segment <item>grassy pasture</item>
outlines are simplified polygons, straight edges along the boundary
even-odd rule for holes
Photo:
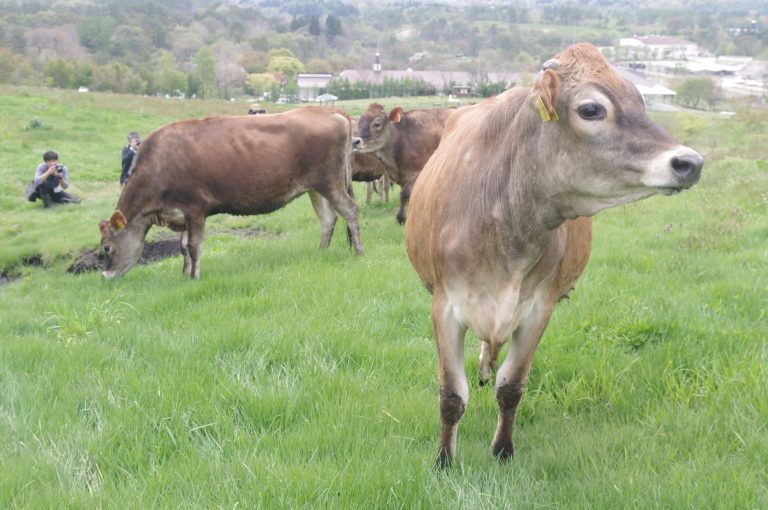
[[[516,423],[516,458],[506,466],[493,461],[488,450],[497,417],[493,390],[476,385],[478,343],[468,336],[466,362],[471,384],[469,405],[460,429],[457,466],[444,474],[431,470],[438,439],[438,393],[428,297],[407,262],[394,201],[359,206],[365,255],[356,258],[346,246],[341,223],[329,250],[318,252],[319,228],[306,196],[270,216],[209,218],[199,283],[182,277],[180,257],[136,268],[119,281],[103,282],[97,273],[72,276],[64,271],[80,251],[98,244],[97,221],[110,215],[118,199],[119,152],[129,130],[147,133],[169,121],[218,113],[240,114],[248,104],[175,100],[36,89],[2,88],[0,92],[0,271],[20,278],[0,288],[0,508],[745,508],[768,508],[768,171],[765,115],[659,114],[657,120],[708,158],[700,184],[678,197],[658,197],[596,215],[593,257],[575,292],[557,308],[537,354]],[[23,187],[48,147],[59,151],[83,204],[46,210],[23,199]],[[262,229],[264,236],[236,235],[243,229]]]

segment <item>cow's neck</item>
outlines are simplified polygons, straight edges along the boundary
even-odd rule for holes
[[[508,188],[508,215],[506,222],[519,238],[524,241],[539,241],[553,234],[566,219],[558,207],[551,201],[547,180],[542,178],[542,173],[546,173],[549,169],[536,161],[536,155],[528,150],[514,158],[519,161],[513,161],[510,168],[515,168],[520,170],[510,172],[510,178]]]
[[[139,181],[139,175],[135,175],[126,185],[118,202],[117,209],[121,211],[130,225],[134,226],[135,228],[142,229],[146,232],[152,225],[157,223],[151,207],[149,206],[155,202],[147,199],[147,188],[142,187]]]

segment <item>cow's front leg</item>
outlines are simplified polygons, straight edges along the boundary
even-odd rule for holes
[[[201,216],[200,217],[186,216],[187,249],[189,260],[189,267],[185,255],[185,264],[184,273],[188,275],[193,279],[198,280],[200,277],[200,260],[202,253],[202,244],[204,233],[204,228],[205,218]]]
[[[439,468],[450,467],[455,456],[458,428],[459,422],[465,412],[468,399],[468,386],[464,366],[464,339],[466,331],[466,327],[460,324],[455,318],[444,294],[441,290],[435,290],[433,295],[432,310],[432,315],[439,366],[440,400],[440,409],[441,431],[437,458],[434,465]]]
[[[552,304],[540,303],[535,305],[530,315],[523,320],[511,339],[508,351],[504,362],[497,372],[496,385],[496,397],[499,410],[499,415],[496,430],[492,444],[492,454],[501,460],[506,460],[513,456],[514,452],[513,441],[513,429],[516,412],[523,393],[534,354],[552,311]]]
[[[397,213],[396,218],[399,224],[403,225],[406,220],[406,210],[415,181],[415,179],[408,182],[402,186],[400,196],[400,207]]]

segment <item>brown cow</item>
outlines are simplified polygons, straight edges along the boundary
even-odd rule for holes
[[[513,455],[512,426],[535,350],[556,302],[570,291],[587,263],[591,244],[591,216],[605,208],[636,201],[655,194],[673,195],[697,183],[704,160],[697,152],[674,141],[647,117],[643,100],[633,85],[621,79],[593,45],[579,44],[568,48],[547,64],[533,89],[515,88],[476,105],[460,109],[449,118],[441,144],[420,175],[411,198],[411,210],[405,228],[406,249],[413,266],[432,295],[432,316],[439,361],[441,435],[436,465],[449,466],[455,454],[458,425],[468,401],[468,388],[463,359],[464,336],[469,327],[482,342],[480,381],[488,380],[502,344],[512,339],[505,360],[497,372],[495,392],[500,412],[491,451],[502,460]]]
[[[102,247],[107,259],[106,278],[122,275],[135,265],[141,254],[146,234],[152,225],[165,226],[182,233],[183,272],[197,280],[200,275],[200,260],[205,218],[220,213],[241,215],[264,214],[277,210],[307,191],[321,225],[321,248],[329,246],[338,213],[344,218],[356,253],[362,253],[357,216],[357,207],[351,196],[351,125],[348,116],[334,110],[318,107],[306,107],[279,114],[231,117],[216,117],[172,123],[153,132],[143,143],[131,178],[125,187],[110,221],[101,221]]]
[[[407,205],[415,180],[427,161],[439,144],[445,122],[454,109],[417,109],[406,112],[400,107],[394,108],[388,115],[381,105],[373,103],[358,120],[357,136],[361,139],[354,142],[354,150],[366,153],[373,153],[383,162],[390,179],[401,186],[400,207],[396,217],[400,225],[405,222]]]
[[[371,153],[352,152],[352,180],[358,182],[364,182],[366,185],[366,204],[370,203],[371,198],[377,183],[379,186],[378,192],[387,203],[389,199],[388,193],[391,185],[384,166],[380,159]]]

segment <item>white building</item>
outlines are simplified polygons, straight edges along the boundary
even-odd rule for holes
[[[619,42],[619,49],[625,58],[633,60],[662,60],[667,59],[688,60],[700,56],[701,51],[696,43],[667,36],[639,36],[627,38],[621,38]]]
[[[327,84],[334,75],[330,73],[302,73],[297,75],[297,83],[299,90],[299,98],[303,101],[314,101],[319,96],[325,93]]]

